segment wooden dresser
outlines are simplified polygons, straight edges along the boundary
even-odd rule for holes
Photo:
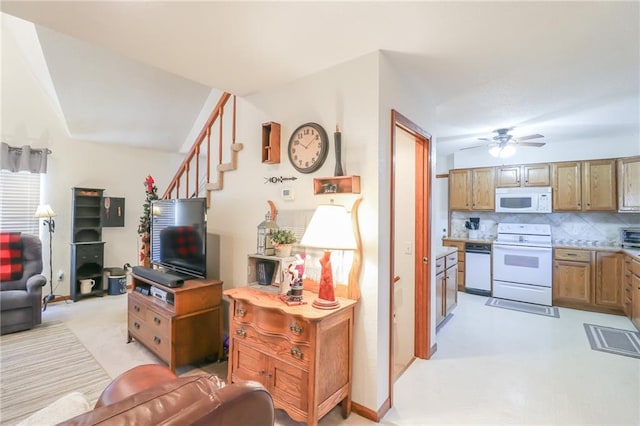
[[[320,418],[341,403],[343,417],[349,416],[351,408],[351,386],[353,347],[353,328],[355,300],[339,298],[340,307],[333,310],[320,310],[310,306],[316,295],[305,290],[303,297],[307,304],[288,307],[277,295],[246,287],[227,290],[223,294],[231,299],[229,310],[229,331],[230,339],[228,381],[254,380],[263,384],[271,393],[276,407],[285,410],[292,419],[315,426]]]
[[[214,280],[186,280],[182,287],[170,288],[141,277],[132,274],[133,290],[128,296],[128,343],[134,338],[146,347],[167,364],[171,370],[185,364],[215,356],[222,357],[222,310],[222,281]],[[165,291],[169,301],[164,301],[150,294],[152,286]]]

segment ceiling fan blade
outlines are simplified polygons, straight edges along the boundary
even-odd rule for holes
[[[520,146],[543,147],[542,146],[546,145],[546,143],[544,142],[512,142],[513,145]]]
[[[478,138],[478,140],[493,142],[493,138]]]
[[[530,135],[519,137],[512,139],[515,141],[523,141],[535,139],[544,138],[544,136],[539,134],[534,134]]]

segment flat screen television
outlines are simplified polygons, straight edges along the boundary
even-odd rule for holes
[[[206,278],[207,240],[207,215],[206,198],[192,198],[186,199],[154,200],[151,204],[151,223],[150,260],[152,264],[183,275],[201,278]]]

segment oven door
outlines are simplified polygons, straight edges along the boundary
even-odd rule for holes
[[[548,287],[552,286],[552,247],[533,247],[527,246],[494,244],[493,249],[493,279],[499,281],[534,285]]]

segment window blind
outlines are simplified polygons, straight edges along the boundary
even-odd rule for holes
[[[34,217],[38,205],[40,201],[41,174],[35,173],[26,173],[22,172],[14,173],[6,171],[0,171],[0,230],[6,232],[21,232],[39,236],[39,219]]]

